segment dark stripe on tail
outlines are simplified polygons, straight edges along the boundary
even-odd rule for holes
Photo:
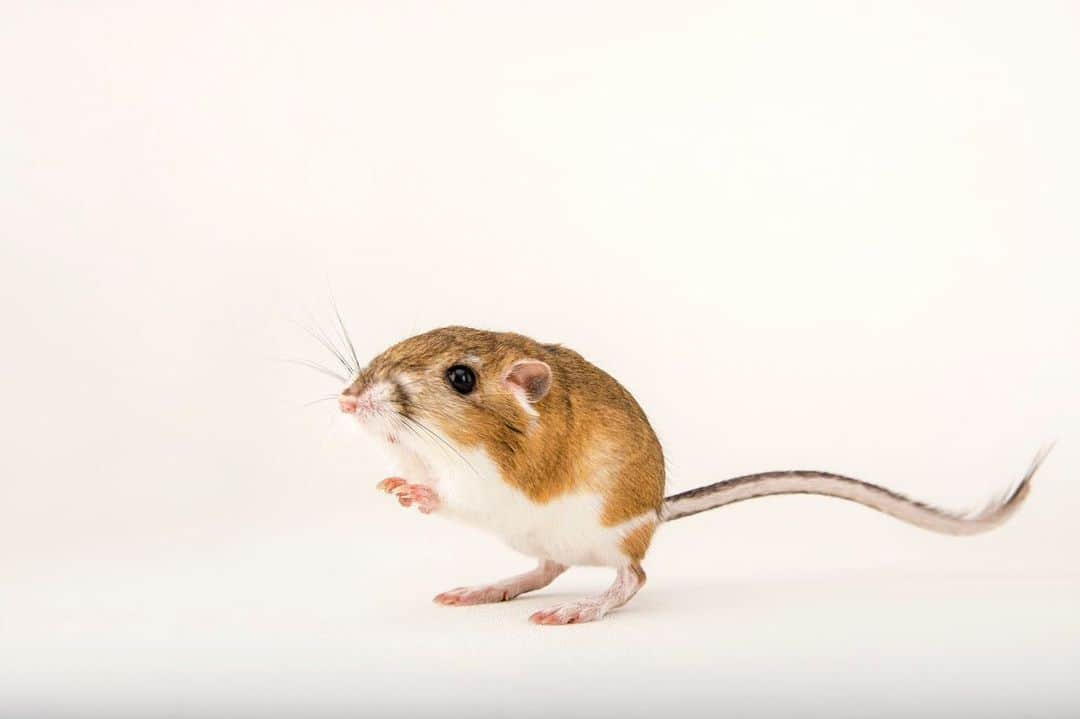
[[[1019,506],[1028,494],[1031,479],[1052,448],[1052,444],[1039,451],[1022,479],[1003,496],[993,501],[981,511],[965,514],[934,507],[879,486],[834,473],[802,470],[768,472],[737,477],[670,496],[665,499],[661,516],[663,521],[669,521],[748,499],[781,494],[810,494],[835,497],[862,504],[917,526],[947,534],[973,534],[989,530],[1003,523]]]

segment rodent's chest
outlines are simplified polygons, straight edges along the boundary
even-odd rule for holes
[[[518,533],[541,531],[559,516],[574,523],[595,521],[599,515],[601,500],[598,496],[572,495],[548,502],[536,502],[503,477],[497,465],[482,451],[462,452],[462,462],[436,461],[431,468],[431,480],[449,514],[465,521],[497,531],[502,530]]]
[[[621,557],[620,543],[625,534],[625,527],[604,526],[601,521],[604,498],[598,493],[583,491],[568,493],[541,503],[535,501],[502,477],[496,464],[482,452],[463,452],[463,462],[435,460],[430,467],[433,485],[440,497],[444,516],[493,532],[516,550],[530,556],[571,564],[618,565]]]

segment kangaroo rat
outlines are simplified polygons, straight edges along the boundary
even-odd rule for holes
[[[434,597],[442,605],[466,605],[503,601],[546,586],[572,565],[605,565],[616,570],[615,582],[604,593],[535,612],[529,619],[538,624],[567,624],[596,620],[630,600],[646,581],[641,563],[659,524],[754,497],[798,493],[825,495],[857,502],[912,524],[941,533],[962,535],[986,531],[1006,521],[1028,494],[1030,480],[1049,449],[1040,452],[1018,485],[983,511],[962,515],[929,506],[872,484],[822,471],[777,471],[738,477],[666,497],[662,449],[645,415],[631,395],[617,381],[572,350],[516,334],[447,326],[407,339],[389,348],[361,369],[349,341],[354,366],[339,352],[338,357],[355,377],[338,397],[340,407],[382,442],[396,460],[401,477],[384,478],[376,487],[426,514],[439,514],[492,531],[515,549],[539,561],[533,570],[487,585],[454,589]]]

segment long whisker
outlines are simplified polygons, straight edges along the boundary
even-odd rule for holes
[[[424,444],[430,444],[430,440],[416,431],[414,427],[406,421],[402,421],[400,424],[402,427],[408,430],[419,440]]]
[[[430,440],[426,436],[419,434],[416,430],[415,426],[411,424],[406,416],[396,411],[385,417],[399,427],[408,430],[424,444],[430,444]]]
[[[342,336],[350,351],[357,373],[359,370],[360,364],[353,343],[343,320],[332,291],[331,289],[330,294],[330,298],[333,309],[338,322],[339,329]]]
[[[341,374],[313,362],[301,359],[287,358],[278,358],[281,361],[307,367],[335,379],[344,384],[348,384],[348,380]]]
[[[349,364],[345,357],[329,339],[315,320],[309,314],[309,318],[313,326],[308,326],[298,321],[293,320],[294,323],[315,340],[334,356],[351,375],[356,374],[357,370]]]
[[[327,330],[323,329],[322,325],[317,322],[313,316],[309,315],[315,329],[322,338],[324,343],[330,346],[335,355],[344,366],[348,369],[351,374],[358,373],[358,367],[350,363],[349,359],[344,350],[339,348],[338,344]]]
[[[320,397],[310,401],[303,404],[304,408],[321,402],[337,399],[340,395],[336,394]]]
[[[450,443],[444,438],[436,432],[418,420],[400,415],[408,422],[414,423],[456,454],[476,475],[478,478],[482,478],[476,467]]]
[[[448,452],[446,447],[441,444],[432,441],[432,436],[427,431],[423,434],[417,431],[419,427],[403,415],[399,415],[401,422],[401,426],[409,430],[422,444],[430,446],[446,455],[449,459],[458,460],[459,458]]]

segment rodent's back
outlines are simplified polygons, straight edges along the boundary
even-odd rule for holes
[[[544,398],[544,406],[539,408],[543,434],[577,460],[570,463],[576,476],[565,478],[570,488],[580,484],[605,496],[601,520],[608,525],[616,525],[652,510],[659,511],[662,505],[665,481],[663,456],[660,444],[644,412],[628,390],[610,375],[571,349],[557,345],[543,345],[555,379],[549,396]]]

